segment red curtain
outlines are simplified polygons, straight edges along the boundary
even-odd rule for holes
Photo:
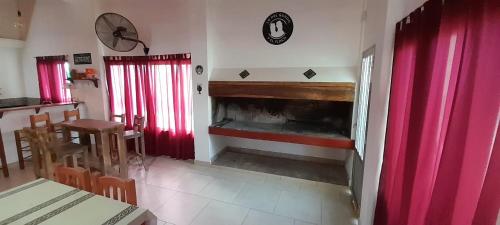
[[[165,155],[179,159],[194,159],[194,142],[192,116],[191,60],[188,54],[129,57],[104,57],[105,63],[111,113],[115,115],[120,114],[126,114],[126,124],[128,128],[132,127],[134,115],[146,116],[145,139],[147,153],[154,156]]]
[[[374,224],[381,225],[426,225],[430,224],[449,225],[495,225],[500,207],[500,159],[498,133],[500,114],[500,15],[500,0],[446,0],[444,4],[439,0],[430,0],[397,25],[390,101],[386,142]]]
[[[66,70],[65,65],[66,61],[65,56],[49,56],[45,57],[36,57],[36,61],[38,74],[39,87],[40,95],[42,102],[47,103],[58,103],[67,102],[71,101],[70,91],[65,87],[66,79]]]

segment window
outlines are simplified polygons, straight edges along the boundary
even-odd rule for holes
[[[193,125],[192,122],[191,104],[192,100],[191,85],[191,65],[187,63],[172,64],[171,62],[153,61],[145,64],[138,64],[134,63],[126,65],[122,64],[116,65],[109,64],[109,90],[112,97],[111,102],[112,114],[117,115],[125,114],[131,117],[134,115],[146,115],[147,118],[154,115],[156,127],[162,131],[168,131],[175,134],[179,131],[191,134]],[[148,107],[147,102],[153,105],[155,107]],[[179,128],[179,121],[183,121],[182,125]],[[183,113],[176,113],[181,110]]]
[[[147,154],[164,155],[180,159],[194,159],[194,142],[192,108],[191,59],[189,54],[176,54],[174,55],[140,56],[104,57],[106,72],[106,78],[110,103],[110,110],[112,115],[125,114],[125,121],[127,128],[131,128],[135,115],[145,116],[145,142]]]
[[[364,153],[366,144],[366,140],[368,117],[369,106],[371,83],[371,77],[373,68],[375,48],[371,46],[371,48],[365,51],[363,55],[361,66],[361,74],[358,89],[358,102],[356,128],[356,135],[355,146],[359,155],[362,160],[364,159]]]
[[[53,56],[37,57],[36,61],[38,76],[40,98],[43,103],[62,103],[71,101],[71,94],[69,90],[66,86],[67,80],[67,72],[69,69],[69,65],[66,60],[66,56],[60,55],[62,56]]]

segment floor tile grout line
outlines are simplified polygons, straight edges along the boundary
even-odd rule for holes
[[[262,213],[268,214],[279,217],[287,218],[293,220],[291,221],[295,221],[296,219],[296,218],[284,215],[280,215],[275,213],[270,212],[261,210],[259,209],[250,208],[250,210],[256,211]]]
[[[280,193],[277,203],[274,208],[273,210],[273,214],[274,212],[276,215],[276,210],[280,202],[284,191],[282,190],[281,189]]]
[[[250,213],[250,209],[247,209],[246,215],[245,216],[240,224],[241,225],[243,225],[246,220],[248,217]]]
[[[192,225],[196,220],[205,209],[210,205],[213,200],[210,201],[196,214],[190,222],[189,225]]]

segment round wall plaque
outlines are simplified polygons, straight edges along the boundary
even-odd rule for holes
[[[291,36],[293,32],[293,22],[290,16],[283,12],[276,12],[268,16],[263,25],[262,32],[263,30],[263,35],[267,42],[274,45],[280,45],[286,42]]]
[[[197,65],[195,68],[196,73],[199,75],[201,75],[203,72],[203,67],[201,65]]]

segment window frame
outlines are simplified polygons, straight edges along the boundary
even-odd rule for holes
[[[363,51],[361,61],[360,73],[358,85],[357,107],[356,112],[357,117],[356,118],[355,143],[355,149],[361,160],[363,162],[366,154],[366,144],[368,130],[369,120],[370,103],[372,86],[372,80],[373,72],[375,61],[375,46],[373,46]],[[366,96],[362,96],[363,80],[365,73],[365,68],[369,70],[366,74],[367,78]],[[360,104],[363,97],[367,98],[365,108]],[[359,129],[363,124],[360,124],[360,117],[362,118],[364,117],[364,129],[361,130]],[[364,66],[365,60],[370,60],[368,65]],[[363,135],[361,139],[361,143],[359,143],[360,138],[358,136]]]

